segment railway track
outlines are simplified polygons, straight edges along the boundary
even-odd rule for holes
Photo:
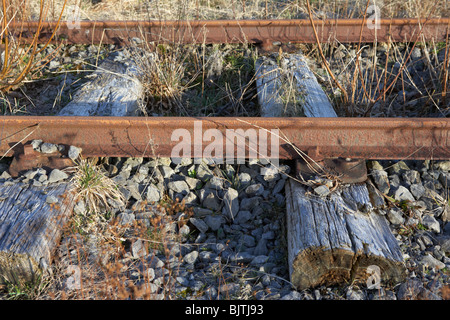
[[[162,43],[200,44],[223,43],[248,43],[260,45],[264,48],[271,49],[274,43],[294,44],[299,43],[316,43],[313,25],[309,20],[293,20],[225,20],[203,21],[79,21],[76,29],[72,24],[63,22],[59,27],[55,39],[74,44],[128,44],[131,39],[145,37],[146,41]],[[372,20],[354,19],[341,19],[319,20],[313,21],[320,42],[324,43],[336,41],[340,43],[375,42],[412,42],[416,40],[423,41],[445,41],[449,34],[450,18],[441,18],[437,19],[379,19],[379,27],[371,26]],[[32,39],[39,26],[38,22],[30,22],[23,26],[18,23],[11,26],[11,30],[16,30],[15,34],[25,39]],[[56,25],[56,22],[46,22],[41,25],[39,41],[44,42],[50,38]]]
[[[64,147],[75,146],[81,148],[84,158],[106,157],[140,158],[165,158],[165,168],[170,174],[162,176],[162,180],[176,176],[171,185],[171,194],[177,197],[195,194],[195,190],[178,190],[176,182],[184,182],[185,176],[171,170],[175,160],[173,151],[182,149],[192,165],[191,159],[210,158],[204,153],[211,150],[211,137],[215,137],[214,150],[226,151],[226,163],[234,164],[253,155],[274,160],[298,160],[296,169],[300,170],[305,156],[320,163],[336,159],[343,161],[344,171],[350,172],[350,183],[367,180],[365,160],[450,160],[450,122],[448,118],[283,117],[136,117],[93,116],[0,116],[0,153],[5,157],[14,157],[15,173],[46,165],[58,168],[67,166],[66,158],[51,159],[30,149],[33,139]],[[376,30],[365,28],[365,20],[331,20],[314,22],[319,38],[318,40],[309,20],[205,21],[175,22],[81,22],[79,29],[71,29],[64,22],[58,31],[58,39],[70,44],[105,44],[126,45],[145,34],[147,41],[188,44],[217,43],[249,43],[261,46],[263,50],[272,51],[293,44],[337,41],[341,43],[386,42],[448,41],[450,19],[433,19],[420,21],[411,19],[381,20],[381,28]],[[352,278],[359,267],[365,276],[366,260],[359,265],[359,253],[370,257],[392,250],[393,255],[380,256],[379,261],[387,261],[385,271],[390,269],[396,282],[402,279],[402,257],[396,241],[382,215],[376,214],[377,219],[367,222],[368,212],[363,211],[372,206],[368,190],[356,186],[352,196],[338,193],[339,203],[351,203],[356,210],[343,217],[350,219],[338,231],[316,223],[304,233],[309,236],[310,229],[318,233],[310,238],[326,237],[339,231],[338,239],[354,236],[355,232],[367,237],[363,242],[363,251],[356,250],[350,240],[342,254],[343,268]],[[305,193],[301,185],[287,179],[276,193],[281,192],[286,182],[286,198],[280,197],[286,204],[287,216],[309,214],[307,206],[302,207],[302,201],[309,204],[311,191],[319,195],[316,185]],[[223,202],[217,201],[209,212],[221,213],[233,221],[236,215],[242,219],[243,206],[239,207],[239,194],[233,187],[219,187]],[[303,231],[299,228],[309,221],[306,217],[303,221],[287,221],[293,229],[288,241],[294,255],[289,262],[291,266],[302,258],[291,245]],[[116,175],[129,183],[128,198],[134,204],[144,203],[138,190],[131,196],[131,179],[138,179],[138,174],[130,178],[131,168],[127,176]],[[43,25],[39,41],[46,42],[54,23],[50,22]],[[30,22],[19,34],[24,39],[32,35],[38,25]],[[351,175],[352,166],[357,167],[362,161],[364,167],[354,182]],[[341,219],[341,212],[331,205],[329,215]],[[323,214],[324,210],[311,208],[311,217]],[[250,188],[245,196],[253,200],[256,193]],[[265,191],[264,199],[273,200],[270,189]],[[379,250],[378,245],[382,248],[373,255],[366,252],[367,248]],[[322,275],[320,269],[315,284],[320,283]],[[312,245],[321,256],[321,246]],[[302,262],[295,266],[303,273]],[[384,197],[378,194],[378,201],[384,202]],[[334,269],[335,257],[329,261]],[[326,201],[316,196],[315,202]],[[354,248],[355,252],[348,253],[347,248]],[[248,215],[254,209],[249,204]],[[154,191],[148,188],[147,197]],[[121,212],[122,218],[129,213]],[[252,179],[256,182],[258,173]],[[340,180],[343,185],[348,182]]]
[[[283,159],[296,159],[301,157],[291,146],[295,146],[316,160],[326,158],[393,159],[430,159],[441,160],[450,158],[450,120],[445,118],[428,119],[422,118],[407,119],[339,118],[248,118],[206,117],[202,118],[176,117],[67,117],[55,116],[39,117],[5,116],[0,118],[0,131],[3,137],[0,147],[0,152],[6,156],[14,156],[14,144],[37,139],[56,144],[73,145],[82,147],[84,157],[171,157],[173,148],[179,143],[179,139],[174,139],[169,133],[180,129],[191,135],[191,142],[200,141],[200,145],[192,145],[189,149],[192,156],[198,157],[210,143],[203,138],[204,132],[214,128],[224,137],[221,147],[224,151],[231,142],[226,137],[228,133],[240,130],[247,135],[254,131],[278,129],[284,140],[280,140],[279,157]],[[246,148],[246,154],[249,154],[249,145],[238,144],[231,141],[234,155],[240,148]],[[279,150],[272,150],[269,133],[267,155]],[[200,128],[197,133],[196,123]]]
[[[339,157],[384,159],[423,159],[427,158],[446,159],[449,155],[450,122],[447,118],[431,119],[395,119],[391,118],[375,119],[297,119],[246,119],[253,125],[268,129],[279,127],[289,138],[292,143],[306,149],[317,148],[324,157]],[[169,150],[175,145],[165,133],[168,128],[185,128],[192,131],[194,121],[202,121],[205,127],[220,129],[234,127],[251,128],[248,124],[233,118],[199,119],[161,118],[157,119],[145,118],[113,119],[98,118],[88,119],[72,117],[18,117],[2,116],[0,120],[3,139],[0,147],[0,151],[7,156],[13,154],[13,144],[24,141],[26,137],[82,146],[86,156],[144,156],[148,147],[148,140],[138,133],[145,129],[158,146],[155,152],[161,156],[169,156]],[[312,43],[316,41],[310,20],[246,20],[240,21],[209,21],[81,21],[78,29],[62,21],[55,38],[67,43],[87,44],[110,43],[125,45],[133,38],[145,36],[147,41],[184,43],[240,43],[247,42],[258,44],[267,49],[273,49],[273,45],[303,43]],[[342,43],[369,42],[384,42],[447,41],[449,33],[450,18],[434,19],[381,19],[379,29],[367,28],[365,20],[354,19],[332,20],[317,20],[313,22],[321,43],[336,41]],[[21,27],[19,23],[11,25],[10,34],[30,40],[38,27],[38,23],[30,22]],[[40,33],[39,42],[47,41],[56,22],[45,22]],[[286,150],[280,150],[281,157],[290,158],[295,157]]]

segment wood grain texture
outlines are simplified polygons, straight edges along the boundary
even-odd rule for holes
[[[26,281],[33,281],[39,273],[50,265],[53,252],[60,239],[63,227],[72,211],[72,193],[68,191],[68,183],[51,184],[46,187],[36,187],[26,183],[18,183],[0,184],[0,283],[6,281],[14,283]],[[56,199],[57,203],[51,203]]]
[[[108,57],[98,66],[96,71],[92,74],[88,76],[91,80],[84,84],[75,94],[72,100],[57,115],[64,116],[138,116],[140,111],[140,106],[144,98],[144,90],[142,85],[138,79],[138,67],[129,56],[127,62],[123,62],[116,57]]]
[[[280,77],[280,72],[279,67],[275,65],[270,61],[266,60],[262,57],[255,61],[255,74],[258,97],[258,101],[261,107],[261,117],[278,117],[282,116],[283,106],[280,96],[280,90],[281,86]]]
[[[292,78],[291,83],[285,84],[287,86],[294,86],[294,90],[299,98],[297,101],[301,101],[301,105],[304,115],[308,117],[338,117],[326,94],[318,82],[313,72],[311,71],[305,58],[302,54],[290,54],[281,59],[281,66],[277,66],[274,62],[269,59],[263,57],[258,59],[255,63],[255,75],[258,94],[258,100],[261,107],[261,116],[266,117],[281,117],[285,112],[281,96],[283,94],[281,74],[290,75],[288,78]],[[288,81],[287,79],[282,81]]]
[[[305,186],[291,179],[286,185],[287,227],[288,256],[291,281],[299,290],[318,286],[347,283],[351,281],[366,281],[369,275],[367,271],[369,266],[377,266],[380,271],[380,281],[394,283],[401,281],[405,275],[405,269],[401,252],[397,242],[390,230],[386,218],[375,211],[384,206],[384,200],[369,182],[343,186],[325,198],[308,192]],[[285,63],[293,72],[299,93],[304,99],[303,109],[306,117],[338,117],[328,98],[310,69],[305,58],[300,54],[289,56]]]
[[[288,70],[292,70],[299,95],[302,96],[304,101],[303,105],[303,111],[306,117],[338,117],[326,94],[318,82],[313,72],[311,71],[305,58],[302,54],[291,54],[288,58],[285,66]]]
[[[376,212],[372,204],[365,184],[355,184],[344,186],[341,190],[333,192],[329,197],[323,198],[307,193],[305,186],[291,179],[286,185],[288,254],[291,282],[300,290],[321,285],[330,285],[343,283],[351,281],[365,281],[369,275],[366,271],[368,266],[375,265],[380,268],[380,275],[383,282],[395,283],[400,281],[404,278],[405,270],[401,253],[397,242],[390,230],[385,218]]]

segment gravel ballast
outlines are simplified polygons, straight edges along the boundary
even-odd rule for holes
[[[71,270],[75,268],[96,270],[98,277],[89,278],[89,283],[104,284],[104,275],[111,271],[121,281],[113,284],[118,291],[123,286],[128,293],[135,288],[142,289],[150,299],[190,299],[209,300],[213,299],[302,300],[371,300],[438,299],[449,298],[450,242],[449,205],[450,161],[368,161],[369,177],[384,196],[377,199],[378,213],[385,216],[401,248],[408,274],[405,282],[379,289],[367,289],[366,284],[343,284],[339,286],[313,288],[297,292],[289,282],[284,221],[285,209],[284,187],[292,171],[289,164],[282,164],[282,171],[271,175],[261,175],[262,165],[256,162],[237,165],[196,164],[190,159],[184,159],[181,164],[174,164],[170,158],[155,159],[131,158],[105,158],[101,160],[105,173],[117,184],[126,201],[126,206],[118,206],[111,200],[112,210],[102,212],[103,223],[117,227],[119,233],[111,237],[121,250],[113,250],[110,243],[105,243],[104,229],[77,228],[63,238],[55,257],[55,270]],[[39,108],[28,107],[27,113],[34,115],[52,115],[67,104],[69,99],[89,78],[88,74],[111,52],[119,49],[114,46],[63,46],[63,54],[43,69],[54,73],[54,77],[41,82],[29,84],[28,94]],[[410,82],[396,83],[386,102],[376,104],[365,110],[340,110],[340,116],[351,116],[363,114],[375,117],[408,116],[447,117],[449,108],[436,108],[422,92],[435,79],[430,76],[429,62],[439,66],[443,61],[443,49],[427,60],[425,48],[416,48],[412,55],[412,61],[403,72]],[[33,169],[14,180],[7,172],[7,163],[0,163],[0,184],[27,183],[40,186],[68,181],[72,174],[63,170]],[[70,284],[73,279],[69,274],[57,277],[54,290],[76,298],[79,291]],[[355,49],[339,46],[335,51],[331,66],[342,65],[355,58]],[[369,66],[375,55],[382,55],[386,50],[382,44],[376,48],[369,46],[361,49],[362,66]],[[88,214],[86,206],[80,202],[75,204],[74,217],[83,221]],[[57,146],[40,141],[37,145],[42,153],[53,152]],[[310,191],[324,197],[330,196],[330,190],[324,185]],[[74,146],[69,149],[69,158],[76,159],[81,151]],[[326,83],[324,70],[316,66],[315,71],[322,83]],[[409,51],[407,46],[399,45],[398,49],[402,56]],[[396,61],[389,69],[394,73],[401,67]],[[339,80],[347,75],[343,72],[335,72]],[[106,267],[112,261],[117,269],[111,270]],[[98,293],[98,300],[109,297]],[[358,99],[364,100],[361,89]],[[185,206],[181,206],[173,201],[184,202]]]
[[[385,215],[401,248],[408,272],[407,281],[388,288],[368,289],[366,284],[343,284],[339,286],[313,288],[299,292],[289,283],[284,221],[285,209],[284,186],[292,172],[288,164],[281,165],[282,171],[270,176],[261,175],[262,165],[256,162],[239,165],[194,164],[191,160],[175,166],[170,159],[106,158],[102,160],[105,173],[115,172],[109,176],[115,181],[127,200],[127,207],[114,207],[108,214],[107,223],[121,227],[121,250],[119,254],[98,254],[108,249],[99,232],[82,233],[81,229],[63,237],[54,261],[62,269],[77,265],[84,270],[84,257],[74,254],[82,248],[93,269],[106,270],[96,264],[105,265],[112,261],[117,265],[123,286],[144,289],[150,299],[222,299],[351,300],[442,299],[449,282],[450,252],[450,238],[447,176],[450,166],[447,161],[434,162],[428,161],[368,161],[369,177],[385,196],[383,203],[378,209],[379,214]],[[71,175],[61,171],[37,169],[14,180],[5,171],[0,177],[0,183],[58,183],[69,180]],[[77,291],[71,289],[67,275],[58,279],[59,289],[75,296]],[[86,206],[78,203],[74,211],[75,216],[86,214]],[[185,200],[186,206],[173,205],[171,199]],[[137,232],[144,227],[146,236]]]

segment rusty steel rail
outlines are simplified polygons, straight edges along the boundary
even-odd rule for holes
[[[174,146],[180,142],[179,138],[172,139],[172,133],[177,129],[186,129],[184,136],[191,136],[193,156],[196,148],[203,150],[212,141],[202,138],[207,129],[217,129],[223,136],[223,150],[226,150],[227,130],[235,130],[242,129],[245,134],[250,133],[249,129],[274,133],[268,135],[268,155],[272,154],[269,136],[276,136],[274,129],[279,129],[279,134],[285,137],[289,142],[279,140],[279,159],[296,159],[301,156],[293,150],[292,144],[315,159],[342,157],[358,159],[450,159],[450,118],[393,118],[388,120],[381,118],[202,118],[180,117],[67,117],[53,116],[41,117],[1,116],[0,121],[0,153],[4,156],[11,156],[23,149],[23,145],[34,139],[40,139],[46,142],[77,146],[83,148],[83,157],[114,156],[133,157],[170,157]],[[242,148],[235,142],[234,150]],[[200,144],[194,145],[196,140],[200,139]]]
[[[250,43],[270,47],[274,42],[289,43],[312,43],[316,42],[311,22],[307,19],[293,19],[289,20],[228,20],[196,21],[80,21],[79,26],[66,22],[62,22],[57,33],[57,39],[73,44],[127,44],[132,38],[142,38],[144,34],[147,41],[177,43]],[[445,41],[449,34],[450,18],[430,19],[380,19],[379,29],[373,27],[373,22],[369,19],[340,19],[318,20],[314,21],[319,38],[322,43],[336,41],[343,43],[368,42],[385,42],[389,41],[399,42],[420,41],[424,40]],[[20,35],[23,40],[31,39],[37,30],[38,22],[28,22],[23,25],[16,21],[10,27],[10,34]],[[39,41],[45,42],[51,35],[57,22],[45,22],[41,31]]]

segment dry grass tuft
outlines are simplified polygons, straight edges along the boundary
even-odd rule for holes
[[[124,197],[113,180],[112,180],[104,174],[100,167],[95,164],[92,160],[86,159],[81,159],[71,180],[73,190],[75,193],[75,201],[81,200],[85,202],[89,213],[96,214],[103,210],[108,210],[112,207],[111,203],[118,207],[126,205]]]
[[[182,94],[187,88],[189,83],[185,81],[186,61],[188,55],[182,46],[172,46],[158,45],[153,53],[149,54],[149,45],[146,41],[143,47],[136,47],[131,50],[133,58],[137,64],[140,72],[140,82],[144,85],[145,95],[147,100],[148,112],[153,113],[163,114],[172,109],[176,113],[183,112]]]

